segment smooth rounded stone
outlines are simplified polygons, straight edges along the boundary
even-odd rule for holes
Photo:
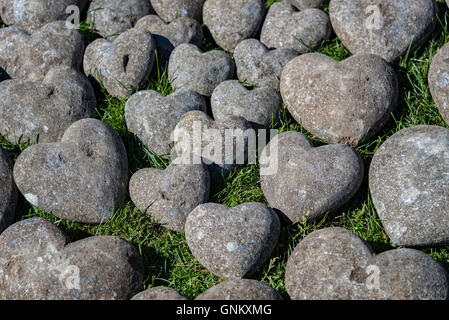
[[[295,120],[311,133],[324,140],[333,143],[341,143],[356,146],[363,140],[368,139],[378,132],[389,119],[396,105],[398,97],[398,82],[395,72],[389,64],[378,56],[369,54],[352,56],[340,62],[322,54],[310,53],[298,57],[289,62],[282,72],[280,87],[283,100]]]
[[[449,123],[449,62],[446,57],[449,57],[449,43],[439,49],[437,53],[433,59],[429,69],[428,81],[430,90],[433,98],[438,109],[446,123]]]
[[[255,39],[248,39],[240,42],[234,50],[234,58],[236,66],[238,79],[260,87],[270,87],[278,91],[279,91],[281,73],[288,62],[298,56],[298,52],[293,49],[276,49],[270,50],[262,43]]]
[[[13,223],[17,202],[18,197],[16,185],[15,185],[12,173],[13,164],[7,152],[0,146],[0,233],[5,229],[11,224]]]
[[[269,127],[271,123],[277,121],[282,104],[281,98],[279,94],[275,89],[269,88],[256,88],[248,89],[236,80],[230,80],[221,83],[213,92],[211,98],[211,106],[214,118],[219,121],[223,121],[230,116],[237,116],[242,117],[251,123],[253,127],[258,126]]]
[[[216,43],[221,47],[230,52],[233,52],[238,43],[241,41],[255,36],[259,30],[265,15],[265,0],[235,0],[231,1],[225,0],[208,0],[204,3],[203,10],[203,17],[204,23],[208,28]]]
[[[339,144],[329,145],[314,148],[310,142],[303,134],[293,131],[288,131],[275,136],[264,149],[260,158],[261,170],[261,186],[264,194],[270,206],[281,211],[292,222],[305,218],[309,220],[317,219],[327,212],[336,210],[353,196],[361,185],[364,170],[363,163],[358,153],[348,146]],[[268,166],[275,170],[265,172]]]
[[[180,17],[189,17],[194,19],[198,21],[202,21],[202,15],[203,5],[206,0],[149,0],[154,10],[160,18],[166,22],[172,21]]]
[[[328,15],[319,9],[312,8],[300,11],[288,3],[281,2],[279,3],[274,3],[269,9],[262,28],[260,39],[262,43],[271,49],[289,48],[295,50],[299,53],[306,53],[311,50],[308,48],[317,49],[323,42],[328,39],[331,33],[331,24]]]
[[[182,300],[188,300],[187,298],[180,294],[175,290],[168,287],[160,286],[158,287],[154,287],[146,290],[138,294],[132,298],[130,299],[133,300],[158,300],[160,301],[165,300],[169,301]]]
[[[416,250],[403,248],[388,251],[375,255],[371,247],[362,239],[353,232],[342,228],[326,228],[312,233],[302,240],[294,250],[288,261],[286,270],[285,281],[286,289],[291,299],[296,300],[444,300],[449,297],[449,276],[446,269],[439,263],[424,253]]]
[[[431,34],[434,28],[436,21],[437,6],[435,0],[397,0],[393,1],[387,0],[331,0],[329,8],[330,19],[334,30],[345,46],[354,54],[375,54],[381,56],[388,62],[395,62],[407,52],[412,41],[412,51],[423,43]]]
[[[166,170],[161,170],[153,168],[147,168],[138,171],[131,177],[129,191],[131,199],[138,209],[152,218],[166,228],[179,232],[184,232],[185,221],[188,214],[199,205],[207,201],[209,197],[210,181],[209,173],[206,167],[201,164],[179,164],[171,163]]]
[[[0,299],[5,300],[118,300],[130,299],[138,290],[143,280],[143,268],[141,259],[135,247],[121,238],[112,236],[98,236],[90,237],[71,243],[68,237],[54,225],[50,222],[41,218],[31,218],[17,223],[11,226],[0,235]]]
[[[304,10],[308,8],[319,8],[323,6],[324,5],[329,3],[329,0],[284,0],[284,2],[288,2],[299,10]]]
[[[197,206],[187,217],[185,228],[186,241],[194,257],[211,272],[221,277],[231,279],[248,277],[255,273],[268,259],[276,246],[280,232],[280,222],[276,212],[259,203],[247,203],[231,208],[215,203],[208,203]]]
[[[376,152],[371,163],[369,174],[369,182],[372,199],[384,227],[392,242],[399,246],[433,246],[443,244],[449,244],[449,196],[448,192],[449,184],[449,130],[436,126],[414,126],[400,131],[391,136]]]
[[[258,281],[249,279],[235,279],[214,286],[198,296],[195,300],[282,300],[282,298],[273,288],[268,285]]]
[[[66,129],[77,120],[96,116],[96,101],[94,89],[86,77],[81,73],[68,67],[62,66],[50,70],[42,82],[34,82],[20,79],[8,80],[0,83],[0,133],[13,143],[24,141],[55,142],[61,139]]]
[[[112,42],[105,39],[98,39],[88,45],[84,57],[84,71],[87,76],[91,75],[99,82],[101,82],[110,95],[117,97],[127,97],[140,85],[148,78],[153,67],[156,44],[150,32],[140,29],[133,28],[128,30],[121,34]]]
[[[17,79],[24,79],[32,81],[42,81],[49,71],[55,67],[64,66],[79,70],[83,57],[84,46],[83,37],[80,31],[66,28],[64,21],[56,21],[45,25],[31,34],[29,34],[19,28],[11,27],[0,29],[0,66],[7,74],[10,78]]]
[[[83,223],[99,223],[108,221],[116,210],[123,204],[127,193],[128,181],[128,163],[126,150],[120,137],[112,128],[96,119],[83,119],[72,124],[65,132],[60,142],[36,144],[24,150],[17,159],[14,168],[14,178],[18,188],[27,200],[31,204],[60,218]]]
[[[186,89],[190,89],[199,93],[205,96],[210,96],[215,88],[222,82],[233,78],[235,70],[234,62],[229,55],[222,51],[214,50],[204,53],[196,46],[191,44],[181,44],[173,50],[169,60],[168,71],[168,75],[171,83],[177,90],[182,88]]]

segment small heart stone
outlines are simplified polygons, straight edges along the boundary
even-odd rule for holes
[[[250,90],[235,80],[230,80],[221,83],[213,92],[211,98],[211,106],[214,118],[219,121],[223,121],[230,116],[236,116],[244,118],[254,126],[269,127],[271,123],[277,121],[282,104],[281,98],[279,94],[275,89],[269,88],[254,88]]]
[[[291,299],[296,300],[446,300],[449,296],[449,276],[446,269],[439,263],[424,253],[416,250],[403,248],[387,251],[376,255],[368,244],[353,232],[342,228],[326,228],[312,233],[302,240],[294,250],[288,261],[286,270],[285,281],[286,289]]]
[[[7,152],[0,146],[0,233],[5,229],[13,222],[15,211],[17,204],[17,190],[14,181],[12,173],[13,164]]]
[[[71,243],[67,236],[54,225],[48,221],[40,218],[32,218],[16,223],[0,234],[0,300],[121,300],[128,299],[136,293],[143,281],[143,269],[140,257],[135,247],[121,238],[110,236],[100,236],[90,237]]]
[[[198,296],[195,300],[270,300],[282,300],[281,296],[271,287],[264,283],[255,280],[247,279],[234,279],[214,286]]]
[[[158,16],[166,22],[172,21],[180,17],[189,17],[194,19],[198,21],[202,21],[202,11],[205,0],[150,0],[152,6]]]
[[[104,86],[110,95],[117,97],[126,97],[147,79],[152,69],[154,60],[154,52],[156,48],[156,44],[152,37],[151,33],[145,30],[133,28],[128,30],[121,34],[112,42],[105,39],[98,39],[88,45],[84,58],[84,71],[88,76],[91,75]]]
[[[436,126],[414,126],[400,131],[391,136],[376,152],[371,163],[369,174],[370,190],[374,205],[382,221],[384,227],[392,242],[399,246],[433,246],[443,244],[449,244],[449,213],[447,209],[449,205],[449,130]]]
[[[24,150],[17,159],[14,168],[14,179],[20,191],[31,204],[45,211],[52,213],[60,218],[83,223],[101,223],[109,220],[113,214],[123,203],[127,192],[128,180],[128,163],[126,150],[120,137],[112,128],[96,119],[83,119],[72,124],[65,132],[60,142],[54,143],[42,143],[36,144]]]
[[[210,96],[215,88],[223,81],[233,79],[235,68],[233,60],[224,51],[214,50],[204,53],[197,47],[191,44],[182,44],[174,49],[170,57],[168,68],[168,74],[170,81],[176,90],[181,88],[193,90],[205,96]]]
[[[261,171],[261,187],[270,206],[281,211],[290,220],[294,222],[304,217],[309,220],[318,218],[327,212],[337,209],[351,198],[355,194],[362,182],[364,168],[360,156],[347,145],[326,145],[314,148],[307,138],[299,132],[290,131],[279,134],[270,141],[263,151],[260,160],[261,165],[265,170],[269,164],[275,170],[267,172]]]
[[[310,53],[298,57],[289,62],[282,72],[280,88],[283,100],[295,120],[311,133],[324,140],[333,143],[343,143],[356,146],[364,139],[368,139],[381,129],[388,120],[396,105],[398,94],[398,82],[394,71],[388,63],[378,56],[374,55],[360,55],[352,56],[340,62],[322,54]]]
[[[330,19],[334,30],[345,46],[354,54],[375,54],[381,56],[388,62],[394,62],[404,55],[409,49],[412,42],[412,51],[424,42],[430,35],[434,28],[436,21],[437,5],[435,0],[331,0],[329,8]]]
[[[326,13],[318,9],[313,8],[299,11],[289,3],[281,2],[279,3],[274,3],[269,9],[262,28],[260,38],[261,42],[269,48],[287,48],[294,49],[300,53],[304,53],[309,52],[309,48],[315,49],[319,47],[323,41],[327,40],[331,33],[331,26],[329,18]]]
[[[259,203],[245,203],[232,208],[213,203],[207,203],[197,207],[187,216],[185,231],[187,243],[194,257],[207,269],[218,276],[230,279],[248,277],[255,273],[257,269],[263,265],[270,256],[277,243],[280,232],[280,220],[274,211]]]
[[[225,0],[208,0],[204,3],[203,12],[203,17],[204,23],[208,28],[217,44],[229,52],[233,52],[238,43],[242,40],[256,36],[264,19],[265,11],[265,0],[235,0],[231,1]]]
[[[329,0],[284,0],[284,2],[288,2],[299,10],[304,10],[308,8],[317,8],[321,7],[326,4],[329,3]]]
[[[143,169],[138,171],[131,177],[129,191],[132,201],[140,211],[152,217],[157,222],[169,229],[180,232],[184,232],[185,221],[188,214],[199,205],[207,201],[209,196],[210,180],[209,173],[206,167],[201,164],[179,165],[172,163],[164,170],[152,168]]]
[[[449,43],[439,49],[437,53],[433,59],[429,69],[428,81],[430,90],[433,98],[437,107],[446,123],[449,123],[449,59],[448,61],[449,53]]]
[[[164,301],[169,300],[167,301],[184,300],[188,300],[188,299],[180,294],[175,290],[168,287],[160,286],[158,287],[154,287],[146,290],[134,296],[131,300],[155,300]]]

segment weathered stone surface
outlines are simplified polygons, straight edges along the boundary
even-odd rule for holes
[[[315,299],[338,300],[382,299],[395,300],[444,300],[448,298],[449,286],[447,271],[442,265],[427,255],[419,251],[405,248],[392,250],[376,255],[366,242],[351,231],[340,228],[328,228],[313,232],[299,243],[288,260],[286,272],[286,289],[291,299],[304,300]]]
[[[143,279],[143,267],[138,253],[134,246],[122,239],[111,236],[99,236],[91,237],[71,243],[66,235],[50,222],[40,218],[32,218],[16,223],[0,234],[0,299],[13,300],[81,300],[128,299],[137,292]]]
[[[16,207],[17,203],[17,190],[14,181],[12,173],[12,169],[13,165],[11,160],[6,151],[0,146],[0,233],[10,225],[13,221]]]
[[[202,21],[202,11],[205,0],[150,0],[152,6],[158,16],[166,22],[172,21],[180,17],[189,17],[194,19],[198,21]]]
[[[310,53],[298,57],[289,62],[282,72],[280,88],[283,100],[293,117],[308,131],[324,140],[334,143],[343,143],[356,146],[364,139],[370,138],[386,123],[395,107],[398,95],[398,82],[394,70],[380,56],[370,55],[357,55],[340,62],[321,54],[315,53]]]
[[[299,10],[304,10],[308,8],[318,8],[330,2],[328,1],[330,0],[284,0],[284,2],[288,2]]]
[[[39,142],[55,142],[61,139],[66,129],[74,122],[81,119],[95,116],[96,99],[94,91],[90,83],[84,75],[77,71],[65,66],[51,69],[41,83],[20,79],[6,80],[0,84],[0,133],[13,143],[17,143],[21,140],[35,142],[38,137]]]
[[[204,3],[203,12],[203,17],[204,23],[208,28],[217,44],[229,52],[233,52],[238,43],[241,41],[255,36],[259,30],[265,14],[265,0],[235,0],[231,1],[225,0],[208,0]]]
[[[274,168],[274,171],[266,172],[261,171],[261,185],[265,196],[271,207],[280,210],[290,220],[294,222],[304,217],[309,220],[318,218],[327,212],[337,209],[352,197],[358,189],[362,181],[364,168],[360,156],[347,145],[326,145],[314,148],[307,138],[299,132],[289,131],[278,135],[271,140],[264,150],[260,160],[261,166],[265,169],[269,167]]]
[[[406,53],[413,40],[412,50],[422,44],[430,35],[437,21],[436,17],[437,7],[435,0],[398,0],[394,1],[386,0],[331,0],[329,8],[330,18],[334,30],[345,46],[354,54],[365,54],[369,53],[381,56],[388,62],[394,62]]]
[[[432,96],[445,122],[449,124],[449,62],[446,57],[449,57],[449,43],[440,48],[432,61],[430,66],[428,78],[429,86]]]
[[[56,143],[42,143],[36,144],[24,150],[17,159],[14,168],[14,178],[19,190],[30,203],[63,219],[86,223],[98,223],[108,221],[115,210],[121,206],[127,193],[128,179],[128,163],[126,150],[120,137],[112,128],[96,119],[83,119],[72,124],[65,132],[60,142]]]
[[[203,266],[216,275],[230,279],[248,277],[252,275],[269,258],[277,243],[280,232],[280,220],[274,211],[259,203],[245,203],[232,208],[213,203],[201,204],[189,214],[186,221],[185,230],[187,243],[193,255]]]
[[[193,90],[205,96],[210,96],[215,88],[222,82],[233,78],[235,69],[233,60],[223,51],[214,50],[204,53],[197,47],[191,44],[181,44],[173,50],[169,60],[168,73],[169,79],[176,90],[183,88]]]
[[[150,168],[140,170],[131,177],[130,184],[130,195],[133,202],[136,206],[140,210],[153,218],[157,222],[169,229],[180,232],[184,232],[185,221],[188,214],[199,205],[207,201],[209,196],[210,182],[209,172],[205,166],[201,164],[179,164],[171,163],[166,170],[161,170]]]
[[[271,287],[259,281],[248,279],[235,279],[214,286],[198,296],[195,300],[282,300],[281,296]]]
[[[168,287],[160,286],[158,287],[154,287],[146,290],[138,294],[131,299],[132,300],[166,300],[170,301],[181,300],[188,300],[187,298],[180,294],[175,290]]]
[[[130,95],[132,91],[145,81],[149,76],[153,66],[156,44],[150,32],[140,29],[134,28],[126,31],[119,36],[112,42],[105,39],[98,39],[91,43],[86,49],[84,60],[84,71],[88,76],[91,75],[105,87],[109,94],[118,97],[126,97]]]
[[[321,43],[329,37],[331,33],[331,26],[329,18],[326,13],[318,9],[313,8],[300,11],[288,3],[282,2],[275,3],[270,7],[264,23],[262,29],[260,38],[262,43],[269,48],[287,48],[294,49],[300,53],[304,53],[309,52],[310,47],[315,49],[321,45]]]
[[[404,129],[389,138],[376,152],[371,163],[369,177],[370,190],[373,202],[386,231],[394,244],[402,246],[432,246],[442,244],[449,244],[449,195],[447,191],[449,187],[449,130],[436,126],[417,126]]]

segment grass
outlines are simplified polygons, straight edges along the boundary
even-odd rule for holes
[[[20,197],[16,221],[33,217],[42,217],[51,221],[68,234],[73,241],[89,236],[102,235],[113,235],[122,237],[137,247],[144,262],[145,274],[142,290],[159,285],[170,286],[189,298],[193,298],[217,283],[223,281],[200,265],[190,253],[183,234],[169,231],[154,223],[146,216],[137,210],[130,200],[109,222],[98,225],[85,225],[59,219],[28,204],[23,197]],[[437,50],[448,41],[448,27],[449,11],[444,3],[439,3],[439,19],[437,27],[428,41],[416,51],[410,52],[394,66],[400,80],[400,94],[398,107],[392,118],[376,137],[364,142],[356,149],[364,161],[366,176],[373,155],[379,146],[390,136],[401,129],[420,124],[429,124],[447,127],[434,104],[427,83],[427,75],[430,64]],[[309,233],[321,228],[339,226],[352,230],[370,243],[377,253],[394,248],[384,231],[369,194],[367,175],[362,186],[355,196],[345,206],[334,212],[326,214],[321,220],[312,222],[300,221],[290,226],[283,226],[280,240],[271,258],[257,273],[253,278],[269,284],[281,294],[285,296],[284,276],[287,259],[294,248]],[[118,99],[110,96],[99,87],[97,91],[98,107],[98,118],[110,125],[119,132],[127,149],[130,166],[130,175],[142,168],[151,167],[163,169],[168,165],[167,161],[153,154],[132,134],[126,128],[124,117],[124,107],[127,99]],[[209,201],[231,206],[253,201],[267,203],[259,184],[259,167],[255,165],[239,166],[220,186],[215,186]],[[165,66],[157,66],[151,78],[138,90],[149,89],[158,91],[165,95],[171,94],[172,89],[168,80]],[[351,54],[334,34],[317,51],[338,60],[346,59]],[[292,130],[300,131],[309,137],[315,146],[322,145],[322,141],[313,136],[296,123],[283,106],[279,122],[274,125],[280,132]],[[449,267],[449,247],[420,249]],[[14,160],[28,144],[21,143],[14,145],[0,137],[0,143],[9,153]],[[89,43],[98,37],[89,25],[84,22],[81,28]],[[208,34],[201,48],[205,50],[218,49]],[[277,1],[269,0],[267,6]]]

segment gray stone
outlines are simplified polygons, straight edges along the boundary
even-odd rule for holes
[[[329,3],[329,0],[284,0],[284,2],[288,2],[299,10],[304,10],[308,8],[319,8],[323,6],[324,5]]]
[[[182,300],[188,300],[188,299],[180,294],[175,290],[168,287],[160,286],[158,287],[154,287],[146,290],[138,294],[131,299],[132,300],[160,300],[158,301],[165,300],[169,301]]]
[[[193,90],[205,96],[210,96],[215,88],[222,82],[233,78],[235,69],[233,60],[224,51],[214,50],[204,53],[197,47],[191,44],[182,44],[174,49],[170,57],[168,68],[168,74],[170,81],[176,90],[183,88]]]
[[[437,53],[433,59],[429,69],[428,80],[430,90],[433,98],[437,107],[446,123],[449,123],[449,62],[446,57],[449,57],[449,43],[439,49]]]
[[[283,100],[293,117],[309,132],[326,141],[333,143],[344,143],[355,147],[364,139],[368,139],[378,132],[390,117],[396,105],[398,94],[398,82],[394,71],[388,63],[378,56],[374,55],[360,55],[352,56],[343,61],[339,62],[327,56],[316,53],[310,53],[298,57],[289,62],[282,72],[280,88]]]
[[[158,16],[166,22],[172,21],[180,17],[189,17],[194,19],[198,21],[202,21],[202,11],[205,0],[150,0],[152,6]]]
[[[328,228],[313,232],[300,242],[288,260],[285,279],[286,289],[291,299],[299,300],[444,300],[448,298],[449,287],[448,274],[445,268],[439,263],[424,253],[416,250],[403,248],[387,251],[376,255],[368,244],[353,232],[342,228]]]
[[[276,212],[259,203],[245,203],[232,208],[213,203],[198,205],[187,217],[185,228],[186,241],[194,257],[211,272],[221,277],[231,279],[248,277],[255,273],[268,259],[276,246],[280,232],[280,222]]]
[[[303,134],[293,131],[288,131],[280,134],[273,138],[265,148],[260,158],[261,168],[261,187],[270,206],[281,211],[287,218],[293,222],[304,218],[308,220],[317,219],[327,212],[337,209],[351,198],[356,192],[362,183],[364,167],[360,156],[347,145],[326,145],[315,148]],[[274,171],[265,171],[268,165],[272,167]]]
[[[150,216],[157,222],[169,229],[180,232],[184,232],[185,221],[188,214],[199,205],[207,201],[209,196],[210,182],[209,172],[206,167],[201,164],[179,164],[172,163],[167,169],[163,170],[152,168],[143,169],[138,171],[131,177],[129,191],[132,200],[136,207],[144,213]]]
[[[293,49],[276,49],[270,50],[262,43],[255,39],[246,39],[248,40],[241,41],[234,50],[234,57],[239,80],[261,87],[270,87],[278,91],[279,91],[280,79],[282,71],[289,61],[298,56],[298,52]]]
[[[354,54],[375,54],[381,56],[388,62],[395,62],[407,52],[413,40],[412,51],[423,43],[431,34],[436,22],[437,6],[435,0],[397,0],[393,1],[387,0],[331,0],[329,8],[330,18],[334,30],[345,46]]]
[[[72,124],[66,131],[60,142],[54,143],[42,143],[36,144],[24,150],[17,159],[14,168],[14,178],[18,188],[29,203],[45,211],[52,213],[60,218],[85,223],[98,223],[108,221],[116,210],[121,206],[125,199],[128,183],[128,163],[126,150],[120,137],[112,128],[96,119],[83,119]]]
[[[18,196],[12,173],[13,164],[7,152],[0,146],[0,233],[5,229],[13,222],[15,211],[17,204],[17,200]]]
[[[449,184],[449,130],[436,126],[416,126],[399,131],[389,138],[376,152],[371,163],[369,174],[370,190],[374,205],[392,242],[399,246],[433,246],[441,244],[449,244],[449,196],[448,192]]]
[[[97,236],[87,238],[71,243],[67,236],[54,225],[48,221],[40,218],[33,218],[18,222],[7,229],[0,236],[0,300],[121,300],[128,299],[136,293],[143,281],[143,269],[140,257],[135,247],[121,238],[110,236]]]
[[[128,30],[121,34],[112,42],[105,39],[98,39],[88,45],[84,58],[84,71],[88,76],[91,75],[104,86],[110,95],[118,97],[127,97],[140,85],[148,78],[153,66],[156,45],[151,33],[145,30],[133,28]]]
[[[208,28],[217,44],[229,52],[233,52],[238,43],[243,40],[256,36],[264,19],[265,11],[265,0],[235,0],[231,1],[225,0],[208,0],[204,3],[203,12],[203,17],[204,23]]]
[[[0,84],[0,133],[13,143],[24,141],[55,142],[61,139],[66,129],[74,122],[81,119],[95,116],[96,99],[94,91],[90,83],[82,73],[68,67],[63,66],[51,69],[41,83],[20,79],[6,80]]]
[[[331,33],[331,26],[329,18],[327,14],[319,9],[312,8],[300,11],[288,3],[281,2],[275,3],[270,7],[264,23],[262,29],[260,38],[262,43],[269,48],[287,48],[294,49],[300,53],[304,53],[309,52],[309,48],[315,49],[319,47],[323,41],[327,40]]]
[[[218,121],[223,121],[230,116],[236,116],[244,118],[254,126],[269,127],[272,121],[276,122],[278,118],[282,103],[281,97],[275,89],[269,88],[256,88],[248,89],[236,80],[230,80],[221,83],[214,91],[211,97],[211,106],[214,118]]]
[[[258,281],[249,279],[235,279],[214,286],[198,296],[195,300],[266,300],[282,300],[281,296],[271,287],[268,285]]]

